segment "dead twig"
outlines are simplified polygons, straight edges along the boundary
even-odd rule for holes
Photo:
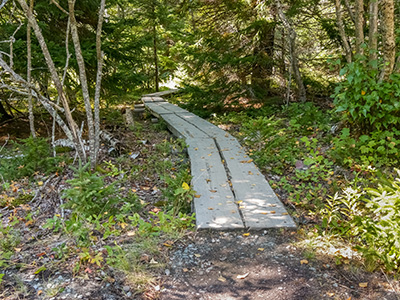
[[[8,136],[4,144],[0,149],[0,154],[1,152],[7,144],[10,138],[10,137],[9,133]]]
[[[400,300],[399,294],[396,290],[393,285],[389,280],[389,279],[386,274],[383,270],[382,268],[380,269],[385,278],[390,286],[395,295],[397,300]]]

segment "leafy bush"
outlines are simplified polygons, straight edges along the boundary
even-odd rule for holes
[[[396,73],[392,74],[387,82],[379,80],[379,72],[376,66],[377,62],[373,61],[366,63],[366,58],[362,57],[357,60],[345,66],[340,73],[341,76],[346,76],[346,79],[337,86],[334,94],[336,110],[344,113],[344,117],[350,124],[359,128],[364,133],[379,130],[385,130],[390,129],[398,125],[400,120],[398,117],[400,112],[400,74]]]
[[[62,197],[69,200],[65,203],[65,207],[73,209],[74,214],[79,214],[84,217],[88,217],[94,215],[98,215],[102,213],[113,213],[116,208],[116,204],[120,201],[115,183],[107,185],[104,181],[104,177],[100,176],[96,173],[92,173],[89,168],[90,162],[84,166],[80,165],[79,168],[70,167],[75,172],[74,177],[76,178],[66,181],[72,186],[64,191]]]
[[[246,137],[244,139],[244,144],[253,149],[252,156],[258,166],[262,167],[271,166],[273,170],[278,173],[282,173],[287,164],[293,164],[299,150],[296,146],[295,142],[295,138],[290,135],[287,129],[284,128],[283,119],[276,119],[274,116],[269,118],[265,117],[261,117],[245,122],[243,125],[241,134]]]
[[[23,143],[14,143],[12,150],[7,153],[0,160],[0,173],[6,181],[13,180],[23,177],[32,175],[38,171],[48,174],[60,170],[59,164],[63,159],[63,157],[53,157],[50,147],[45,138],[36,138],[28,137],[30,138],[20,140]]]
[[[400,151],[400,131],[393,128],[392,130],[375,130],[369,134],[365,134],[358,137],[352,137],[348,128],[344,128],[339,136],[333,139],[333,146],[330,152],[331,157],[338,163],[352,167],[353,164],[373,165],[378,167],[387,166],[396,166],[399,162],[398,154]]]
[[[358,188],[347,188],[341,196],[337,195],[330,201],[324,214],[324,220],[323,225],[327,228],[332,229],[343,236],[352,236],[357,242],[357,248],[366,258],[370,265],[375,265],[382,264],[389,270],[398,270],[400,265],[400,172],[397,169],[397,178],[393,179],[388,179],[380,178],[379,183],[377,188],[368,188],[363,191]]]

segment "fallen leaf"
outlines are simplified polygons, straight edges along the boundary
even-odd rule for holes
[[[167,247],[172,247],[172,245],[167,243],[163,243],[164,246]]]
[[[236,204],[240,204],[244,201],[240,200],[235,202]]]
[[[42,294],[43,292],[43,290],[39,290],[37,293],[38,296]]]
[[[287,214],[289,213],[286,212],[282,213],[282,215],[289,215]]]
[[[197,147],[193,149],[197,151],[199,149]]]
[[[208,210],[213,210],[215,208],[209,207]]]
[[[250,233],[244,233],[244,234],[242,235],[246,237],[250,235]]]
[[[259,248],[256,250],[260,251],[264,251],[264,248]]]
[[[271,214],[275,214],[277,212],[275,211],[270,211]]]
[[[239,206],[239,209],[244,209],[246,207],[244,206]]]
[[[182,270],[183,272],[187,272],[190,271],[186,268],[183,268]]]
[[[189,190],[190,189],[189,185],[185,182],[182,183],[182,188],[185,190]]]
[[[216,190],[210,190],[211,193],[216,193],[218,191]]]
[[[246,162],[249,163],[253,162],[253,159],[250,159]]]
[[[260,214],[261,214],[265,215],[269,213],[267,212],[261,212]]]
[[[364,288],[368,286],[368,282],[362,282],[364,283],[359,283],[359,287],[363,287]]]
[[[38,186],[42,186],[43,185],[43,181],[38,181],[37,185],[38,183]]]
[[[308,260],[304,259],[305,260],[301,260],[300,263],[303,264],[308,264],[309,263]]]
[[[233,197],[229,195],[227,195],[227,196],[225,197],[229,199]]]
[[[196,198],[200,198],[202,196],[197,194],[193,196]]]
[[[250,175],[252,175],[254,174],[250,171],[248,171],[249,176]]]
[[[158,264],[158,262],[153,259],[155,258],[152,258],[150,262],[150,264]]]
[[[17,252],[21,252],[22,248],[15,248],[13,249]]]
[[[336,294],[332,292],[331,292],[327,292],[327,295],[330,297],[332,297]]]
[[[237,275],[237,279],[242,279],[246,278],[249,274],[249,271],[248,273],[241,275]]]
[[[199,254],[194,254],[195,257],[200,258],[202,256]]]
[[[222,276],[221,275],[218,279],[218,281],[225,282],[226,282],[226,278],[225,278]]]

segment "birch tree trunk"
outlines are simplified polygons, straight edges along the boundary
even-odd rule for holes
[[[27,78],[28,84],[31,84],[31,75],[32,64],[31,43],[31,27],[28,21],[27,28]],[[31,134],[33,138],[36,138],[36,135],[34,123],[33,107],[32,100],[32,92],[30,88],[28,90],[28,103],[29,121]],[[32,15],[33,9],[34,1],[30,0],[30,12]]]
[[[381,79],[387,80],[392,73],[394,68],[395,60],[395,52],[396,48],[395,42],[394,11],[394,0],[382,0],[381,4],[382,18],[382,23],[381,21],[383,32],[382,40],[383,42],[383,48],[384,68],[381,75]]]
[[[293,72],[294,77],[298,88],[298,97],[301,102],[306,102],[306,91],[304,85],[299,68],[299,66],[296,48],[296,41],[297,35],[295,31],[292,27],[282,9],[281,4],[279,0],[274,0],[277,8],[278,14],[284,26],[288,32],[288,46],[291,58],[291,64]]]
[[[92,165],[96,163],[95,158],[95,138],[94,125],[93,114],[87,80],[85,64],[81,49],[77,27],[77,22],[75,16],[74,10],[75,0],[68,0],[69,13],[71,29],[71,35],[74,46],[76,59],[77,61],[79,71],[79,75],[86,114],[88,131],[89,141],[90,156]]]
[[[341,7],[340,0],[335,0],[336,17],[336,21],[338,28],[339,33],[341,38],[343,47],[345,51],[345,55],[347,63],[351,63],[352,59],[352,53],[350,45],[348,41],[347,35],[346,35],[342,17],[342,12]]]
[[[355,0],[355,35],[356,39],[355,48],[356,54],[364,55],[364,48],[363,50],[362,45],[364,42],[364,15],[363,17],[364,11],[364,1],[362,0]]]
[[[84,149],[81,147],[80,138],[77,131],[77,126],[72,116],[70,108],[67,100],[58,74],[57,73],[55,66],[48,49],[42,33],[40,28],[35,18],[29,8],[25,0],[17,0],[27,17],[30,24],[34,30],[35,34],[40,46],[44,56],[45,60],[50,72],[52,80],[56,88],[64,108],[64,112],[67,120],[68,125],[71,135],[70,137],[74,143],[76,147],[77,152],[82,161],[86,162],[86,157],[84,153]]]
[[[369,61],[372,61],[377,60],[378,34],[378,0],[371,0],[369,10],[370,17],[369,18]]]
[[[101,50],[101,40],[102,26],[104,18],[105,6],[105,0],[101,0],[99,12],[98,23],[96,34],[96,47],[98,67],[97,66],[96,86],[95,90],[94,107],[94,129],[95,133],[94,150],[94,162],[97,162],[98,155],[100,142],[100,102],[101,84],[102,76],[103,60],[104,54]]]

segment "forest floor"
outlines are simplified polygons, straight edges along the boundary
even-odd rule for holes
[[[155,238],[135,236],[135,232],[119,227],[119,233],[104,240],[99,237],[93,236],[88,260],[82,259],[85,249],[77,247],[72,236],[50,230],[43,225],[56,215],[68,215],[68,210],[63,211],[59,193],[68,186],[67,180],[72,178],[72,171],[65,167],[62,174],[47,175],[37,174],[29,181],[24,179],[12,183],[12,188],[2,192],[1,196],[10,198],[20,193],[28,193],[36,195],[31,201],[14,207],[7,206],[1,207],[2,223],[2,238],[6,233],[4,227],[14,216],[19,216],[19,223],[16,228],[20,241],[15,247],[11,260],[3,270],[4,275],[0,287],[0,298],[9,300],[20,299],[117,299],[250,299],[335,299],[339,300],[362,299],[377,299],[398,300],[400,296],[394,292],[400,290],[399,282],[389,280],[383,272],[368,273],[356,259],[346,259],[343,263],[337,264],[331,250],[317,253],[305,246],[310,234],[300,226],[298,230],[226,231],[197,231],[187,230],[179,236],[161,235]],[[125,182],[122,191],[135,191],[147,212],[161,211],[156,204],[164,199],[160,190],[165,183],[148,166],[154,163],[154,159],[163,160],[167,159],[174,163],[172,169],[179,168],[181,160],[172,153],[166,156],[156,151],[157,145],[171,138],[167,131],[156,131],[149,120],[136,119],[138,128],[133,131],[118,125],[107,126],[108,130],[123,142],[128,157],[137,153],[133,163],[139,170],[139,175]],[[21,120],[0,126],[0,135],[2,144],[12,128],[20,128],[15,136],[26,137],[28,122]],[[105,248],[111,245],[116,245],[124,249],[125,257],[115,256],[115,260],[125,261],[125,268],[117,268],[118,262],[113,264],[105,263],[110,254]],[[118,164],[118,157],[108,155],[104,148],[102,160]],[[102,257],[97,264],[91,251]],[[28,210],[34,218],[29,219],[26,214]],[[105,180],[114,181],[113,175]]]

